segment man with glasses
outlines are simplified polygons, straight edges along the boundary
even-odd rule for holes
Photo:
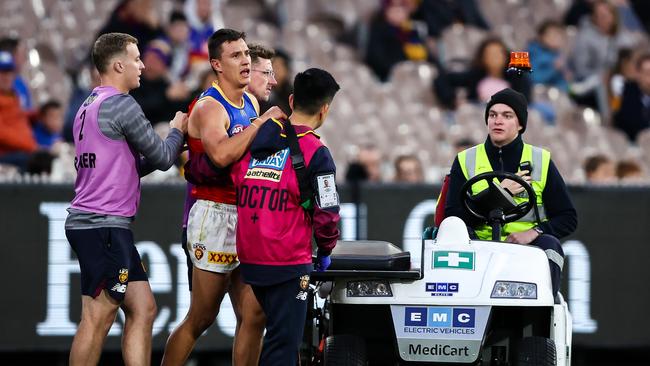
[[[251,81],[247,88],[248,91],[256,97],[259,102],[268,102],[271,94],[271,90],[278,84],[275,75],[272,65],[272,60],[275,55],[275,51],[258,44],[250,44],[249,48],[251,59]]]

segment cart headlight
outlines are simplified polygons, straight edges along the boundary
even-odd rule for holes
[[[346,292],[348,297],[393,297],[390,285],[387,281],[383,280],[370,280],[368,281],[351,281],[347,283],[347,290]]]
[[[491,298],[506,298],[529,299],[537,299],[537,288],[536,284],[532,283],[517,282],[505,281],[497,281],[494,286],[491,296]]]

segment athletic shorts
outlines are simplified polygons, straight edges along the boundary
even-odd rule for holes
[[[105,289],[109,295],[119,302],[123,301],[129,282],[148,280],[146,272],[140,256],[135,246],[131,229],[107,227],[101,228],[66,230],[66,236],[79,261],[81,272],[81,294],[95,298]]]
[[[200,269],[220,273],[228,273],[235,269],[239,264],[236,252],[236,235],[237,215],[236,206],[205,200],[197,200],[190,210],[187,228],[187,247],[194,266]]]
[[[192,259],[187,247],[187,227],[183,227],[182,232],[182,240],[181,244],[186,258],[187,270],[188,284],[188,288],[191,293],[192,289],[192,276],[193,264]]]

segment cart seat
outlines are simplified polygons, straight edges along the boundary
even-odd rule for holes
[[[406,271],[410,269],[410,253],[404,251],[391,243],[383,241],[339,241],[331,254],[331,261],[330,270],[368,270],[391,271]]]

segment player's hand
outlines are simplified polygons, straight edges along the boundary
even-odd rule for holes
[[[516,232],[511,234],[507,236],[506,241],[510,243],[525,244],[529,244],[537,238],[540,234],[533,229],[531,229],[521,232]]]
[[[287,117],[285,113],[278,107],[274,106],[270,108],[263,114],[258,118],[262,121],[260,122],[263,123],[272,118],[277,120],[286,119]]]
[[[502,188],[506,189],[513,196],[520,193],[524,191],[524,188],[518,183],[512,180],[508,179],[504,179],[500,184]],[[531,183],[532,179],[528,170],[524,170],[516,173],[516,174],[524,179],[527,183]]]
[[[178,111],[177,111],[175,116],[173,120],[169,122],[171,128],[175,128],[181,131],[184,136],[187,132],[188,120],[188,115],[185,113]]]
[[[318,255],[316,259],[316,264],[315,262],[314,269],[318,272],[324,272],[329,267],[331,263],[331,259],[329,255],[325,256]]]

